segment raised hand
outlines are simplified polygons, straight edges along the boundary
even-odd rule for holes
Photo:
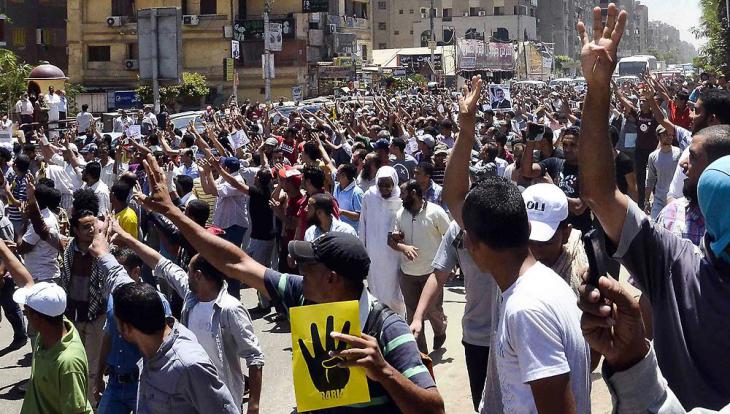
[[[597,85],[607,87],[612,77],[614,69],[617,63],[617,50],[623,34],[628,15],[626,11],[619,12],[615,4],[611,3],[608,7],[608,13],[606,25],[602,25],[601,8],[596,6],[593,11],[593,40],[589,40],[584,22],[577,23],[577,30],[582,42],[581,59],[582,72],[588,86]]]
[[[483,82],[480,75],[472,77],[471,86],[471,90],[465,85],[462,89],[462,95],[459,99],[459,118],[466,117],[470,117],[474,118],[476,115],[477,105],[480,98]]]
[[[146,158],[143,162],[149,185],[150,191],[150,195],[145,195],[141,193],[135,193],[134,198],[148,210],[157,212],[162,214],[166,214],[176,208],[172,202],[169,193],[166,182],[166,176],[152,154],[147,154]]]
[[[345,362],[343,358],[331,355],[334,353],[344,351],[348,344],[344,341],[340,341],[336,344],[332,334],[334,327],[334,317],[329,315],[326,322],[325,343],[324,349],[321,342],[317,325],[314,323],[311,324],[311,332],[313,352],[311,352],[302,339],[298,339],[298,343],[308,368],[309,373],[313,383],[319,392],[325,392],[343,389],[347,384],[349,380],[350,372],[348,368],[339,367],[338,364]],[[346,321],[343,327],[343,333],[349,333],[350,326],[350,322]]]

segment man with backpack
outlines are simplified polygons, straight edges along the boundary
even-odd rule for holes
[[[256,289],[286,312],[292,307],[310,304],[359,300],[360,318],[363,334],[359,337],[336,332],[329,333],[333,339],[347,343],[350,348],[335,355],[345,359],[338,367],[360,366],[366,370],[371,399],[369,403],[318,411],[324,413],[444,413],[444,403],[427,368],[423,363],[414,338],[407,324],[396,314],[379,304],[366,289],[363,282],[368,273],[370,260],[362,243],[354,236],[336,232],[323,235],[311,242],[295,241],[289,243],[289,253],[298,263],[303,276],[283,274],[261,265],[236,246],[207,232],[177,209],[170,199],[164,172],[150,154],[145,165],[152,193],[147,196],[137,196],[145,208],[165,215],[176,225],[202,257],[220,271]]]

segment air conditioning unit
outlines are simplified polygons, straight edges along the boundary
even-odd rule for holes
[[[126,59],[124,63],[126,71],[127,70],[135,70],[139,69],[139,64],[137,59]]]
[[[463,14],[463,17],[469,17],[470,15],[471,14],[467,11],[466,10]]]
[[[337,32],[337,25],[335,24],[328,24],[327,29],[327,33],[329,34],[333,34]]]
[[[479,11],[478,14],[478,16],[486,16],[486,11]]]
[[[122,26],[122,16],[111,16],[107,17],[106,22],[108,26],[113,27]]]
[[[428,14],[425,12],[421,12],[421,18],[424,19],[428,18]]]
[[[196,26],[198,25],[200,20],[198,15],[184,15],[183,18],[183,24],[185,25]]]

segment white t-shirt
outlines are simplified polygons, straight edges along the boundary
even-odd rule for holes
[[[497,367],[504,409],[504,413],[537,413],[529,382],[568,373],[570,374],[570,383],[578,413],[590,413],[590,384],[589,347],[582,334],[580,326],[581,313],[577,306],[574,293],[561,277],[549,268],[538,262],[517,279],[501,296],[496,344],[497,348]]]
[[[200,302],[195,305],[190,312],[188,320],[188,327],[195,335],[199,343],[206,352],[218,371],[219,372],[224,372],[221,360],[219,358],[218,349],[213,336],[212,329],[213,308],[215,301],[208,302]]]
[[[58,260],[56,260],[59,250],[40,238],[31,225],[29,225],[22,239],[25,242],[34,246],[31,250],[23,255],[24,262],[27,269],[35,281],[42,281],[54,278],[60,277],[60,270]],[[41,216],[46,224],[52,232],[58,233],[60,229],[58,222],[55,215],[47,208],[41,211]]]
[[[0,121],[0,144],[7,144],[12,145],[13,122],[9,119],[4,121]]]

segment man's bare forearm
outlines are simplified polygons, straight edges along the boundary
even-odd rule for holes
[[[266,297],[270,298],[264,284],[264,275],[265,267],[259,264],[251,258],[237,246],[207,231],[184,214],[181,210],[174,208],[165,214],[178,228],[195,250],[221,272],[233,278],[237,279],[258,290]]]
[[[452,151],[451,156],[445,170],[445,178],[442,198],[447,205],[454,218],[460,226],[463,226],[461,210],[464,200],[469,190],[469,169],[471,154],[471,150],[474,144],[475,136],[474,130],[475,126],[475,118],[469,115],[461,114],[458,121],[461,125],[461,130]]]

